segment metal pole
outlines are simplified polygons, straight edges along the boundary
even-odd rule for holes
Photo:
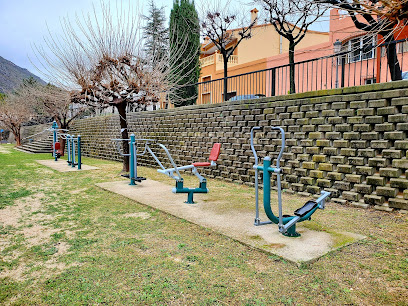
[[[250,138],[251,136],[250,141],[251,148],[253,152],[255,160],[254,169],[255,167],[255,204],[256,208],[255,225],[259,225],[260,221],[259,214],[259,192],[258,187],[259,189],[258,174],[258,168],[257,170],[258,162],[258,158],[254,145],[254,132],[255,130],[259,130],[262,128],[258,127],[254,127],[251,129]]]
[[[129,145],[130,157],[130,174],[129,172],[130,180],[130,184],[128,185],[136,185],[135,182],[135,171],[134,167],[135,153],[133,148],[135,141],[135,135],[131,133]]]
[[[279,222],[278,226],[279,230],[281,230],[283,226],[283,215],[282,208],[281,185],[281,176],[280,171],[277,174],[277,179],[278,197],[279,217]],[[280,170],[281,169],[279,167],[278,170]]]
[[[336,40],[333,45],[334,47],[334,53],[337,54],[341,51],[342,43],[338,40]],[[337,88],[339,87],[338,76],[338,71],[339,59],[339,55],[338,55],[335,57],[336,61],[336,75],[335,88]]]
[[[138,179],[137,168],[137,149],[136,140],[135,140],[132,147],[134,156],[134,175],[135,179]]]
[[[263,195],[263,200],[264,206],[266,202],[269,206],[270,204],[270,178],[271,174],[268,170],[271,164],[271,158],[268,156],[263,159],[263,190],[264,188]]]
[[[283,228],[283,221],[282,204],[281,191],[282,193],[281,186],[281,177],[280,160],[283,154],[285,147],[285,134],[284,130],[280,127],[272,127],[273,130],[279,130],[281,134],[281,149],[279,154],[277,158],[276,166],[277,178],[278,198],[279,214],[279,223],[278,225],[280,232]]]
[[[78,170],[82,169],[81,168],[81,137],[79,134],[77,138],[78,147],[77,152],[78,150]]]
[[[71,162],[72,157],[71,156],[71,147],[70,136],[68,133],[66,137],[67,145],[67,151],[68,155],[67,162],[69,165]]]
[[[72,158],[71,167],[75,167],[75,140],[73,135],[71,136],[72,146],[71,144],[72,150]]]
[[[335,84],[335,88],[338,88],[339,87],[338,78],[338,66],[339,58],[340,57],[336,56],[336,75]]]
[[[57,121],[53,121],[52,127],[53,131],[53,156],[55,161],[57,161],[57,155],[55,145],[57,141],[57,132],[58,126],[56,122]]]

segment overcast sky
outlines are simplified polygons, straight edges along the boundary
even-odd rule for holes
[[[86,13],[92,11],[92,3],[94,2],[98,6],[99,0],[21,0],[0,0],[0,56],[11,61],[17,65],[27,69],[35,74],[39,75],[35,68],[30,62],[29,57],[35,62],[35,57],[32,48],[33,43],[41,45],[44,37],[48,35],[47,24],[52,32],[57,32],[61,29],[60,22],[60,18],[68,16],[72,18],[77,14]],[[166,17],[168,20],[173,0],[155,0],[156,6],[164,6],[166,9]],[[314,30],[327,31],[327,25],[316,24]],[[138,2],[143,5],[144,14],[147,14],[147,8],[148,0]],[[196,0],[196,5],[200,0]],[[251,8],[248,7],[248,13]],[[137,1],[131,0],[132,3]]]
[[[48,35],[47,24],[52,32],[58,32],[60,28],[60,18],[68,16],[74,18],[76,13],[92,12],[92,2],[98,7],[100,1],[84,0],[0,0],[0,56],[12,62],[21,67],[25,68],[38,75],[38,73],[31,63],[29,59],[36,60],[32,48],[33,43],[42,45],[43,37]],[[173,1],[171,0],[155,0],[156,6],[165,6],[169,14]],[[146,8],[148,1],[143,1]],[[147,11],[145,7],[146,15]]]

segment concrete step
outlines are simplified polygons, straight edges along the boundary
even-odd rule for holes
[[[17,148],[18,150],[29,153],[52,153],[52,146],[53,138],[51,134],[50,136],[44,139],[39,140],[30,142],[23,145]]]

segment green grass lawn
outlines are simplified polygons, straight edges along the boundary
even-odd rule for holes
[[[12,149],[11,145],[0,145],[0,304],[22,305],[79,304],[162,304],[279,305],[321,304],[326,305],[408,305],[408,215],[359,209],[331,203],[324,212],[318,214],[318,224],[365,235],[367,239],[333,252],[312,263],[299,267],[278,257],[248,247],[221,235],[98,188],[95,183],[120,179],[121,164],[109,161],[83,158],[84,164],[96,166],[101,170],[60,173],[39,164],[34,160],[51,158],[50,154],[36,155],[23,153]],[[236,197],[237,209],[245,202],[253,201],[253,188],[209,179],[211,194],[215,199],[223,196]],[[173,184],[170,179],[156,173],[154,169],[141,168],[139,174]],[[302,198],[288,196],[291,202],[305,202]],[[187,183],[196,179],[187,177]]]

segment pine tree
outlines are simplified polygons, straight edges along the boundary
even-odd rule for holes
[[[175,72],[177,75],[175,77],[179,86],[187,85],[176,90],[171,94],[171,98],[175,106],[191,105],[196,102],[199,87],[190,85],[198,82],[200,71],[199,61],[200,43],[200,32],[198,14],[195,8],[194,1],[186,0],[174,0],[173,7],[170,16],[170,24],[169,28],[170,38],[170,52],[183,53],[183,56],[178,56],[180,63],[173,63],[174,67],[178,67]],[[189,60],[185,64],[185,58]]]
[[[168,30],[165,25],[166,20],[164,11],[164,7],[159,8],[155,6],[154,0],[151,0],[149,4],[149,16],[142,16],[146,20],[146,24],[143,28],[143,37],[146,41],[145,46],[145,51],[149,57],[159,61],[163,58],[168,49]]]

